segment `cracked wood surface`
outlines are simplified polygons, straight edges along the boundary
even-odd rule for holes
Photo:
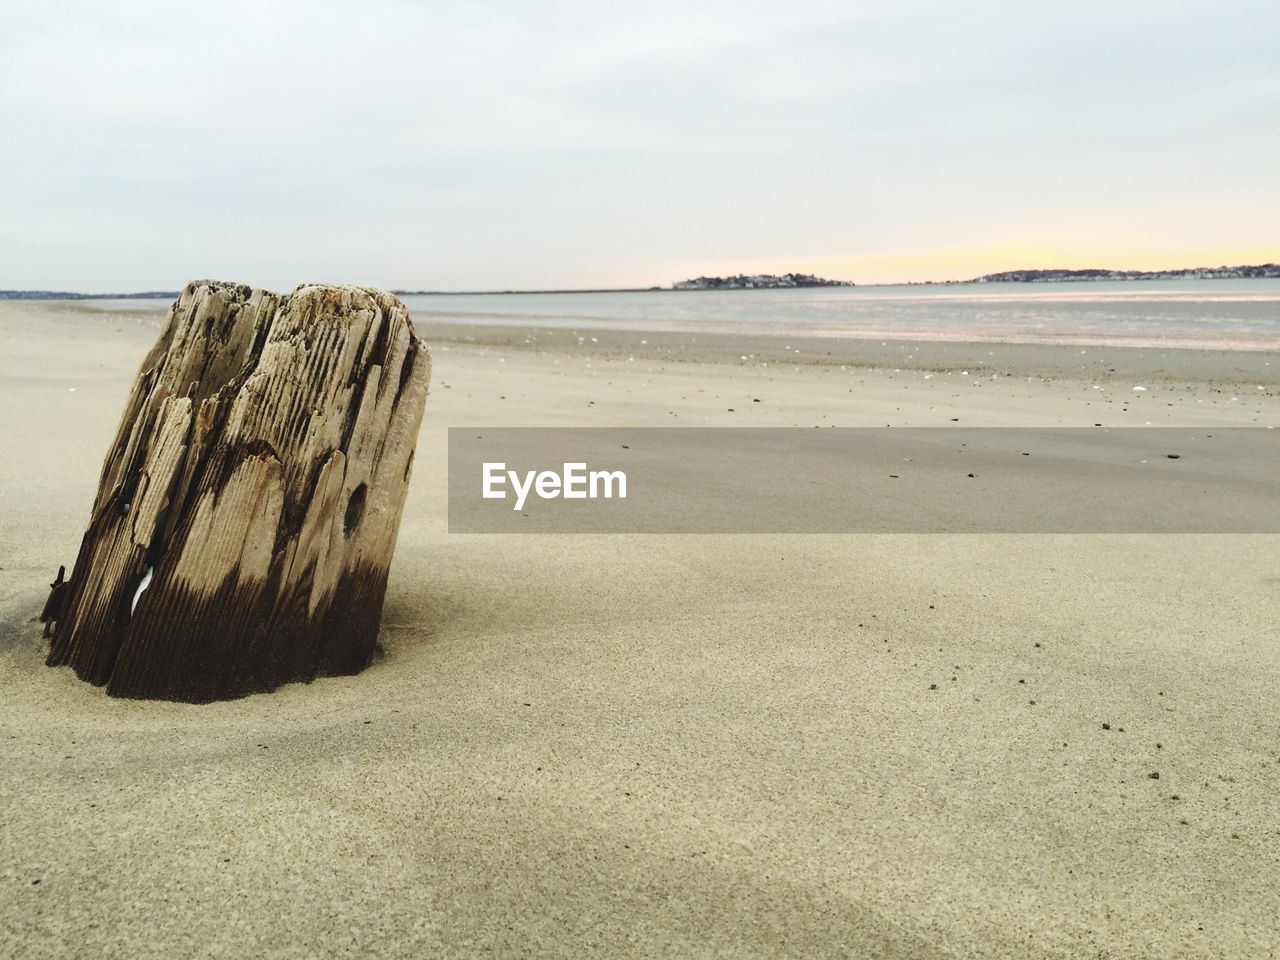
[[[106,460],[87,529],[70,578],[56,581],[45,613],[52,665],[68,664],[82,678],[118,696],[203,702],[270,690],[283,683],[360,671],[375,655],[379,618],[428,386],[431,359],[400,300],[383,292],[353,287],[301,286],[287,296],[229,283],[207,281],[189,284],[170,309],[159,340],[142,365]]]

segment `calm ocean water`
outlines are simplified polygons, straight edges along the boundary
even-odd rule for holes
[[[1164,342],[1280,349],[1280,280],[1216,280],[1208,281],[1090,282],[1039,284],[934,285],[734,291],[657,291],[630,293],[451,295],[417,296],[405,298],[415,318],[459,323],[808,336],[1002,340],[1017,342]]]
[[[647,331],[749,333],[795,336],[866,337],[1026,342],[1121,343],[1280,349],[1280,280],[1099,281],[1078,283],[885,286],[738,291],[657,291],[622,293],[429,295],[404,298],[419,326],[429,330],[431,322]],[[95,301],[93,305],[107,308],[125,301]]]

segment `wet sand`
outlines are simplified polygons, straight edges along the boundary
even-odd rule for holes
[[[1143,348],[799,341],[423,325],[436,367],[384,616],[385,657],[365,673],[205,707],[110,700],[63,669],[46,669],[36,617],[58,564],[73,560],[101,462],[137,364],[157,333],[158,313],[105,314],[58,304],[0,304],[0,880],[0,956],[463,956],[1268,957],[1280,950],[1280,713],[1280,536],[448,536],[445,526],[445,430],[458,425],[813,426],[1068,425],[1280,426],[1280,354]]]

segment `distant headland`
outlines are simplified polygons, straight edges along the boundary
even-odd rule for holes
[[[672,290],[768,289],[783,288],[832,287],[843,287],[856,285],[851,281],[830,280],[808,274],[788,273],[780,276],[768,274],[756,275],[740,275],[725,277],[704,277],[677,282],[672,285]]]
[[[1156,271],[1096,269],[1036,269],[1008,271],[984,275],[967,281],[942,281],[956,283],[1023,282],[1027,283],[1105,280],[1129,281],[1137,280],[1220,279],[1262,278],[1280,278],[1280,264],[1269,264],[1186,268]]]

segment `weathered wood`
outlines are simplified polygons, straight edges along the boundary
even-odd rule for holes
[[[160,339],[142,364],[117,435],[105,461],[88,528],[69,580],[55,582],[44,615],[51,638],[49,665],[69,664],[79,676],[117,696],[203,702],[270,690],[283,683],[358,672],[374,657],[382,604],[428,386],[431,359],[400,300],[379,290],[301,285],[289,297],[234,284],[208,281],[189,284],[169,311]]]

